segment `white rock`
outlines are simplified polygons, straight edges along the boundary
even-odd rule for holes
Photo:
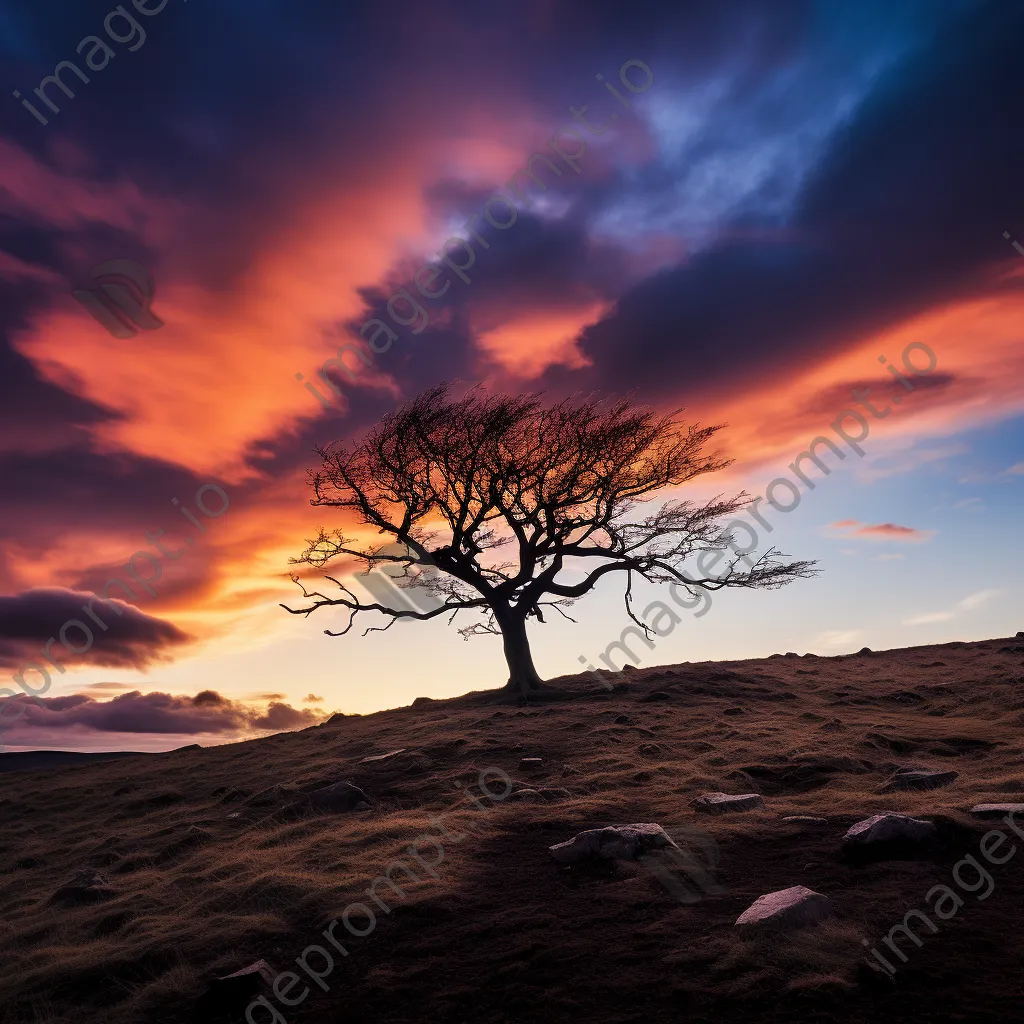
[[[799,927],[813,924],[834,915],[834,906],[829,898],[806,887],[799,885],[761,896],[736,920],[735,926],[742,928],[753,928],[771,926]]]
[[[765,804],[762,797],[758,794],[733,795],[721,793],[705,793],[692,802],[695,809],[711,813],[720,813],[730,811],[745,811],[757,808],[764,808]]]
[[[992,818],[1015,814],[1024,814],[1024,803],[984,803],[973,806],[969,812],[976,817],[985,818]]]
[[[563,864],[570,864],[593,858],[635,860],[641,854],[650,850],[676,846],[660,825],[653,823],[635,823],[588,830],[578,834],[570,840],[550,847],[549,852],[556,861]]]
[[[872,816],[853,825],[843,837],[843,844],[858,846],[877,843],[900,841],[919,842],[937,837],[938,832],[935,825],[927,821],[896,813],[887,813]]]
[[[905,768],[898,770],[879,792],[883,793],[918,790],[928,790],[951,784],[958,778],[958,771],[941,771],[926,769],[911,769]]]

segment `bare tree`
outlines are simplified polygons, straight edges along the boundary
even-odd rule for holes
[[[501,634],[509,672],[508,687],[528,694],[543,687],[528,646],[527,619],[544,620],[544,608],[564,609],[612,573],[624,574],[626,611],[649,637],[649,627],[635,616],[631,602],[634,575],[652,582],[715,590],[725,587],[772,588],[815,573],[812,562],[788,562],[773,548],[741,570],[735,556],[718,578],[684,572],[683,562],[701,552],[724,549],[732,538],[720,522],[750,503],[746,494],[699,504],[671,499],[643,518],[631,518],[639,502],[662,490],[726,467],[731,461],[702,451],[719,426],[691,426],[634,406],[627,400],[565,400],[545,409],[539,395],[491,395],[479,387],[456,399],[446,383],[425,392],[385,418],[363,440],[351,446],[339,442],[317,449],[323,467],[310,472],[314,506],[348,510],[387,538],[381,546],[358,545],[340,531],[321,528],[302,555],[290,561],[320,569],[341,555],[363,560],[370,571],[385,564],[399,587],[425,587],[436,598],[425,611],[363,602],[333,576],[324,576],[341,590],[337,597],[310,590],[293,574],[308,603],[287,611],[305,616],[324,606],[341,606],[350,612],[344,634],[360,612],[375,611],[391,617],[384,630],[401,618],[424,619],[467,611],[482,617],[459,631],[466,637],[482,633]]]

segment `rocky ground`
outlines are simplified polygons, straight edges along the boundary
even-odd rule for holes
[[[326,1022],[355,1017],[379,1022],[670,1021],[965,1021],[1016,1019],[1020,1007],[1024,854],[988,867],[992,888],[956,888],[951,873],[966,853],[978,858],[983,835],[1002,824],[970,813],[980,803],[1024,802],[1024,637],[829,658],[785,656],[739,662],[685,664],[610,675],[611,693],[586,676],[551,681],[564,694],[524,708],[492,692],[434,701],[239,744],[4,776],[0,808],[0,1022],[173,1022],[245,1019],[247,1005],[251,1021]],[[356,937],[339,925],[333,933],[346,949],[321,987],[306,973],[283,996],[309,995],[290,1007],[258,973],[210,990],[211,981],[264,959],[274,974],[299,970],[295,962],[344,911]],[[898,959],[880,941],[937,884],[957,889],[963,906]],[[843,838],[859,821],[885,812],[904,814],[935,825],[927,841],[856,852]],[[577,844],[611,856],[555,858],[548,849],[593,828],[636,823],[660,826],[683,852],[668,857],[655,829]],[[413,882],[399,871],[402,894],[376,889],[386,913],[366,890],[398,857],[410,867],[410,843],[419,857]],[[782,928],[749,927],[765,907],[789,915]],[[868,967],[872,947],[886,954],[896,973]],[[744,920],[736,923],[760,897],[789,889]],[[761,796],[735,805],[701,796]]]

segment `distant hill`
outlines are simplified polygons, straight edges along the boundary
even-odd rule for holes
[[[71,766],[118,759],[126,757],[152,756],[144,752],[123,751],[101,752],[80,752],[46,750],[0,753],[0,772],[28,771]]]

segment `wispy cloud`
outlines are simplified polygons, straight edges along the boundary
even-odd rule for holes
[[[987,589],[969,595],[958,602],[953,610],[923,614],[903,620],[903,625],[921,625],[948,621],[956,618],[959,612],[971,612],[983,607],[987,602],[1003,593],[1002,589]]]
[[[846,538],[861,537],[873,540],[893,540],[919,542],[928,540],[938,532],[934,530],[922,530],[893,523],[869,524],[860,522],[856,520],[843,520],[830,524],[830,529],[843,531]]]
[[[958,602],[958,609],[970,611],[981,607],[991,599],[1003,593],[1002,589],[987,589],[970,595]]]
[[[955,617],[953,612],[937,612],[916,616],[902,621],[904,625],[919,625],[947,621]]]
[[[983,502],[980,497],[972,497],[956,502],[953,506],[953,508],[966,508],[979,505]]]
[[[827,631],[819,634],[818,641],[823,645],[829,647],[847,647],[852,645],[862,636],[862,631],[856,630],[850,631]]]

